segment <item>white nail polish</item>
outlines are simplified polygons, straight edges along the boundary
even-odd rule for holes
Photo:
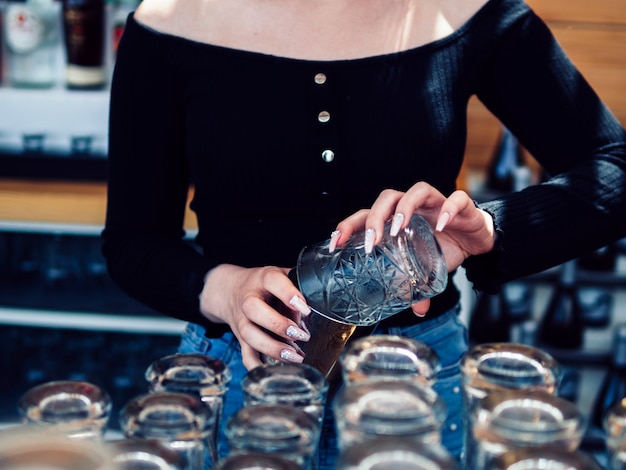
[[[308,335],[303,331],[296,327],[292,325],[291,325],[287,328],[286,333],[286,335],[291,338],[298,341],[308,341],[311,337]]]
[[[287,349],[282,349],[280,353],[280,358],[285,361],[297,363],[302,363],[304,359],[304,358],[296,354],[292,351]]]
[[[441,232],[444,229],[448,222],[450,218],[450,214],[446,212],[445,212],[440,215],[440,216],[435,229],[437,232]]]
[[[373,250],[376,233],[374,229],[370,228],[368,228],[365,233],[364,249],[366,254],[370,254]]]
[[[298,295],[295,295],[290,299],[289,304],[298,310],[298,312],[305,316],[307,316],[311,313],[311,309],[310,308]]]
[[[336,248],[337,242],[341,233],[340,231],[336,230],[331,233],[331,234],[328,248],[330,253],[333,253]]]
[[[390,235],[393,237],[397,236],[404,220],[404,214],[400,213],[396,213],[393,218],[392,223],[390,229]]]

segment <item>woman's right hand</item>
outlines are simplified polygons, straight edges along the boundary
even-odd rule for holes
[[[309,333],[301,327],[300,319],[302,315],[307,315],[311,312],[302,295],[288,277],[288,269],[275,267],[247,268],[226,264],[216,266],[207,273],[203,290],[200,295],[200,308],[203,315],[212,322],[228,324],[240,343],[241,347],[243,364],[249,370],[262,364],[261,354],[281,361],[302,362],[305,358],[294,341],[308,341],[310,337]],[[285,316],[272,307],[277,300],[292,317]],[[273,337],[268,332],[272,333],[278,338],[283,338],[284,342]]]

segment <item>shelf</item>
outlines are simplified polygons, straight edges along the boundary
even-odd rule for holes
[[[107,160],[104,156],[80,155],[35,154],[31,153],[15,154],[4,152],[0,148],[0,178],[25,179],[31,179],[47,181],[78,181],[101,182],[105,181],[107,177]]]
[[[4,307],[0,306],[0,325],[5,325],[75,330],[98,331],[140,334],[181,335],[184,330],[186,323],[182,321],[162,316],[156,316],[133,315],[125,316],[113,314],[101,314],[90,312],[74,312],[51,310],[16,308]]]
[[[47,89],[25,89],[6,87],[0,87],[0,107],[3,111],[0,115],[0,151],[6,154],[23,154],[25,138],[30,148],[45,154],[56,155],[70,155],[74,146],[88,144],[93,155],[106,156],[107,152],[109,101],[109,91],[76,91],[58,87]]]
[[[0,231],[37,232],[55,233],[64,230],[70,234],[99,233],[104,226],[106,210],[106,182],[63,181],[17,180],[0,176]],[[185,217],[185,230],[188,238],[194,237],[197,232],[197,222],[194,214],[187,205]],[[193,191],[189,192],[189,201],[193,196]]]

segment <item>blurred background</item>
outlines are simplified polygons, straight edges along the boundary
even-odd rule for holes
[[[16,402],[28,388],[46,381],[64,379],[89,380],[109,391],[118,410],[129,398],[146,390],[143,373],[151,361],[175,351],[183,324],[154,312],[125,295],[108,279],[98,240],[103,226],[106,196],[108,94],[116,47],[128,13],[138,6],[138,0],[0,1],[0,368],[0,423],[17,421]],[[555,355],[565,369],[561,394],[576,402],[591,417],[585,447],[594,453],[603,446],[597,418],[613,397],[626,395],[626,266],[626,243],[621,241],[551,270],[510,284],[497,296],[476,296],[460,270],[455,278],[463,292],[463,319],[468,323],[472,342],[515,341],[538,345]],[[544,18],[566,51],[622,123],[626,125],[626,3],[622,0],[529,0],[529,4]],[[516,140],[476,99],[470,102],[466,159],[458,184],[479,200],[536,183],[546,177],[529,153]],[[186,227],[190,244],[197,227],[192,212],[187,214]]]

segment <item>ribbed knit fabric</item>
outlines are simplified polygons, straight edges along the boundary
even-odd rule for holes
[[[482,206],[493,214],[499,234],[497,252],[466,260],[467,275],[477,289],[495,289],[503,282],[542,269],[626,235],[626,133],[571,64],[546,27],[522,0],[490,0],[473,18],[447,38],[406,51],[352,60],[320,61],[287,58],[199,43],[147,29],[130,16],[118,53],[111,94],[109,200],[103,247],[111,276],[127,292],[165,314],[206,325],[209,337],[221,334],[226,327],[210,324],[199,314],[198,298],[206,271],[218,264],[294,266],[301,247],[327,238],[339,220],[361,208],[369,207],[383,188],[405,190],[422,179],[447,194],[452,193],[465,153],[468,100],[476,94],[557,179]],[[192,208],[198,217],[200,254],[181,241],[183,212],[189,183],[196,187]],[[447,309],[459,296],[451,282],[448,293],[433,301],[430,317]],[[315,76],[323,73],[326,81],[317,84]],[[327,123],[317,117],[326,111]]]

